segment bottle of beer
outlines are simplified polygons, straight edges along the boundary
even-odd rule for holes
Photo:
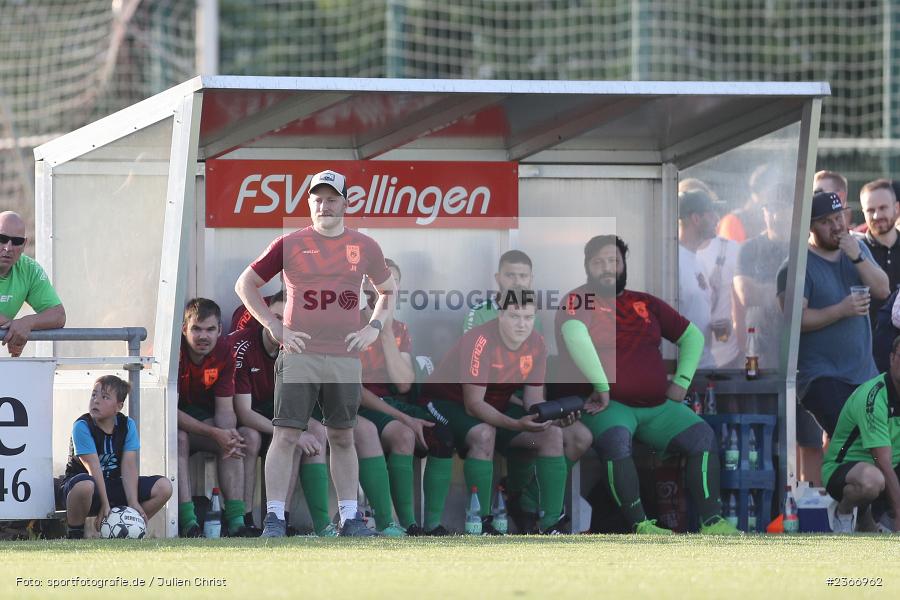
[[[749,327],[747,333],[746,345],[747,349],[746,354],[745,370],[746,380],[752,380],[758,378],[759,374],[759,363],[758,344],[756,336],[756,331],[754,327]]]

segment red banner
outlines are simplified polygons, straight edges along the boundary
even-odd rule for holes
[[[331,169],[346,175],[348,207],[344,218],[350,227],[516,228],[518,212],[518,168],[515,162],[454,162],[239,160],[213,159],[206,162],[206,226],[213,228],[270,228],[295,227],[309,222],[308,187],[313,174],[326,169]]]

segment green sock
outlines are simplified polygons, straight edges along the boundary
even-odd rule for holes
[[[538,488],[535,476],[535,461],[529,454],[513,450],[507,458],[507,491],[513,495],[519,495],[519,504],[523,511],[534,513],[538,511]]]
[[[539,522],[539,527],[543,530],[557,523],[561,516],[565,492],[565,486],[568,472],[566,462],[562,456],[556,457],[537,457],[536,463],[537,478],[541,492],[541,503],[542,515]]]
[[[315,463],[311,464],[303,464],[300,470],[300,481],[316,534],[321,533],[331,522],[328,509],[329,482],[328,467],[323,463]]]
[[[224,505],[224,519],[227,524],[228,530],[231,534],[240,529],[244,524],[245,504],[243,500],[225,500]]]
[[[376,528],[380,530],[384,529],[392,523],[393,511],[391,500],[389,477],[384,455],[359,459],[359,481],[373,511],[376,523]]]
[[[183,531],[194,525],[199,525],[197,518],[193,501],[183,502],[178,504],[179,522],[179,527]]]
[[[432,456],[428,456],[423,478],[425,514],[424,527],[427,532],[441,525],[442,516],[451,481],[453,462],[453,458],[440,458]]]
[[[638,474],[633,460],[630,456],[625,458],[612,461],[606,461],[606,473],[607,483],[614,500],[631,526],[646,520],[640,497]]]
[[[577,460],[572,460],[567,457],[564,457],[566,465],[567,472],[567,476],[571,472],[573,468],[578,462]]]
[[[387,465],[394,507],[401,525],[405,528],[415,523],[415,516],[413,496],[413,456],[393,453],[387,458]]]
[[[686,486],[694,502],[701,523],[706,524],[712,519],[721,515],[720,490],[720,464],[717,452],[705,452],[700,454],[688,456],[686,458],[685,474]]]
[[[477,492],[481,510],[481,516],[486,516],[490,514],[491,508],[491,496],[493,480],[493,461],[473,458],[466,458],[464,462],[464,475],[467,487],[470,492],[472,487],[477,487]],[[465,505],[468,506],[468,500]]]

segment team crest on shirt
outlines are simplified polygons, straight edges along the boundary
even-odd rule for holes
[[[529,355],[520,356],[519,365],[520,372],[523,378],[527,378],[532,370],[533,366],[533,357],[530,353]]]
[[[706,280],[705,276],[701,272],[697,272],[696,274],[698,285],[701,290],[706,291],[709,287]]]
[[[218,379],[219,373],[219,368],[212,368],[204,370],[203,379],[204,386],[208,388],[213,386]]]
[[[346,256],[348,261],[351,266],[351,271],[356,271],[361,258],[360,247],[357,245],[352,245],[348,244],[346,247]]]
[[[645,302],[633,302],[632,306],[636,314],[644,320],[647,325],[651,323],[648,310]]]

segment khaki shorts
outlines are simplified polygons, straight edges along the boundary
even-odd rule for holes
[[[341,357],[318,354],[289,354],[281,352],[276,360],[275,371],[274,414],[273,425],[305,430],[316,404],[320,404],[323,416],[322,422],[328,427],[340,429],[349,429],[355,426],[361,395],[361,364],[359,358]]]

